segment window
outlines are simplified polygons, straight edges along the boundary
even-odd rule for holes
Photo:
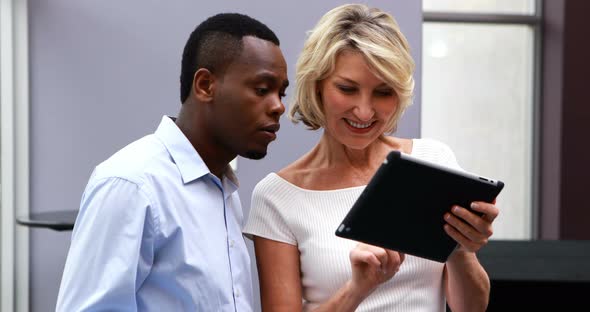
[[[507,184],[496,202],[502,212],[495,223],[494,239],[530,239],[536,237],[536,195],[537,185],[536,172],[537,126],[540,36],[540,4],[533,0],[483,0],[479,1],[459,0],[424,0],[423,55],[422,136],[436,138],[448,144],[454,151],[460,164],[465,170],[502,180]]]

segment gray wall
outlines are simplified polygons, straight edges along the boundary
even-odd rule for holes
[[[221,0],[202,5],[194,1],[156,1],[152,0],[104,1],[29,0],[31,105],[31,210],[35,212],[65,209],[78,209],[81,193],[94,166],[131,141],[154,131],[163,114],[175,115],[179,108],[178,82],[181,52],[187,37],[197,24],[208,16],[225,10],[248,14],[264,22],[278,34],[289,68],[289,77],[292,82],[296,60],[306,34],[325,11],[346,1],[252,1],[236,2]],[[70,238],[70,232],[56,232],[44,229],[31,229],[30,262],[31,311],[53,311]],[[261,161],[238,160],[238,172],[241,183],[240,193],[245,210],[249,211],[250,194],[256,182],[272,171],[276,171],[298,157],[315,144],[321,133],[307,131],[283,118],[278,140],[271,145],[269,156]],[[392,13],[409,39],[417,63],[415,104],[406,114],[398,132],[401,137],[417,137],[420,127],[421,1],[407,0],[367,1],[369,5],[380,7]]]

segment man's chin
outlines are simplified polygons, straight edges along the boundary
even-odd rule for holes
[[[263,158],[266,156],[267,152],[266,150],[264,151],[248,151],[242,155],[239,156],[241,156],[248,159],[258,160]]]

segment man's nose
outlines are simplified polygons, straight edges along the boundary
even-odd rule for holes
[[[270,106],[270,113],[273,115],[281,116],[285,111],[285,107],[280,96],[272,97],[272,98]]]

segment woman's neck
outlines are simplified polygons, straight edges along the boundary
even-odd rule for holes
[[[357,149],[351,148],[337,141],[328,133],[324,132],[319,142],[314,149],[315,158],[318,163],[318,167],[344,169],[353,169],[363,171],[367,170],[371,172],[382,163],[388,153],[392,150],[401,150],[402,144],[399,139],[383,135],[362,149]]]

